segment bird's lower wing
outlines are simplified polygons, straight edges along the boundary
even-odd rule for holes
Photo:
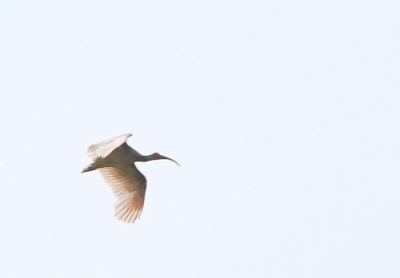
[[[88,153],[90,157],[94,160],[97,158],[103,158],[109,155],[112,151],[120,146],[127,141],[127,139],[133,134],[124,134],[126,135],[122,135],[91,145],[88,149]]]
[[[118,219],[128,223],[132,223],[139,218],[143,209],[146,187],[146,178],[138,171],[134,165],[128,165],[130,166],[118,167],[110,167],[98,169],[105,180],[111,187],[114,193],[118,198],[115,204],[115,215]]]

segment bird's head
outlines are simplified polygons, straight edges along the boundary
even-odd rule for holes
[[[179,163],[172,159],[165,156],[161,155],[160,154],[156,152],[157,153],[154,153],[151,155],[154,160],[166,159],[174,162],[179,166],[180,166]]]

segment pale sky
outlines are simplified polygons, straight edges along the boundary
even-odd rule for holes
[[[400,35],[400,1],[56,1],[2,1],[0,12],[0,149],[0,277],[270,277],[274,278],[311,277],[400,277],[400,139]],[[148,181],[145,205],[140,220],[132,225],[118,221],[114,216],[112,191],[97,172],[79,173],[90,161],[86,153],[88,145],[125,133],[134,134],[127,143],[144,155],[157,152],[179,161],[181,168],[167,160],[136,164]]]

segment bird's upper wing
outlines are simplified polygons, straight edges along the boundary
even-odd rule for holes
[[[109,155],[112,151],[120,146],[127,141],[127,139],[133,134],[124,134],[126,135],[122,135],[91,145],[88,149],[88,153],[90,157],[94,160],[97,158],[104,158]]]
[[[115,204],[115,216],[121,221],[132,223],[140,217],[143,208],[146,188],[146,179],[137,169],[134,164],[122,167],[107,167],[98,169],[105,180],[111,187],[114,193],[118,198]]]

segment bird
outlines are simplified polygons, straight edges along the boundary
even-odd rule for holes
[[[115,217],[124,222],[129,223],[133,223],[140,218],[143,209],[147,182],[145,177],[135,166],[135,162],[144,162],[163,159],[172,161],[179,165],[179,163],[172,159],[162,155],[156,152],[150,155],[142,155],[125,143],[132,134],[124,134],[89,146],[87,152],[93,163],[84,168],[82,173],[98,170],[106,182],[110,185],[117,200],[115,204]]]

